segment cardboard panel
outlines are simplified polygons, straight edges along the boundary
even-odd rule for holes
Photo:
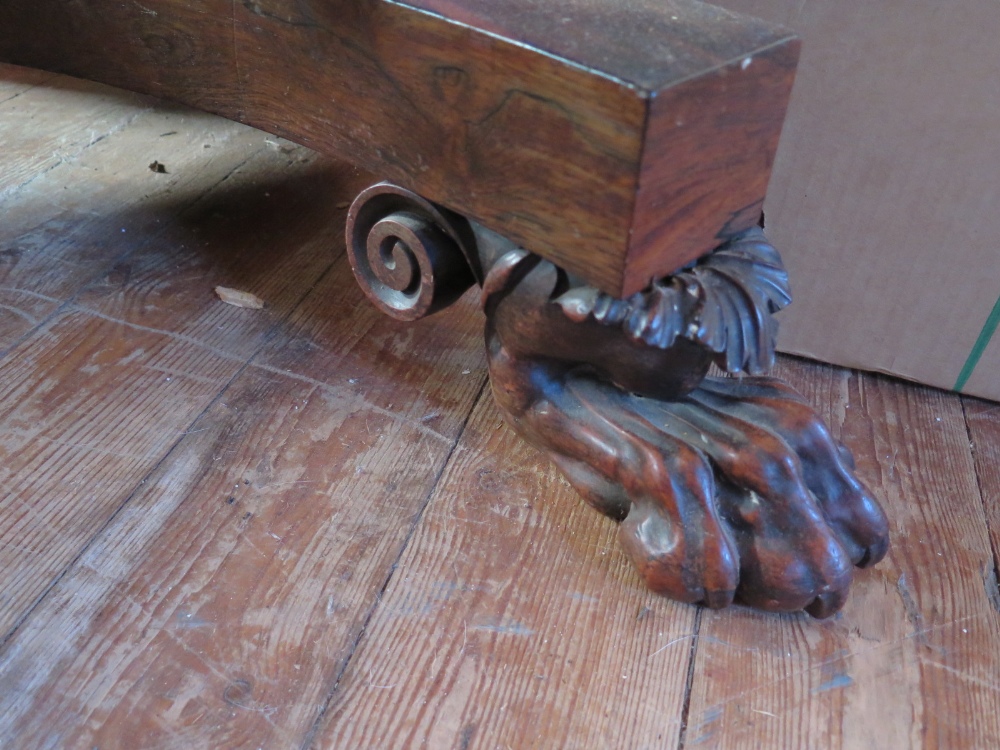
[[[768,230],[789,265],[795,302],[782,318],[782,350],[838,364],[887,373],[1000,401],[1000,334],[996,334],[1000,288],[1000,48],[996,42],[1000,5],[990,0],[943,4],[929,0],[888,0],[873,5],[841,0],[720,0],[725,7],[787,25],[803,37],[802,59],[766,203]]]

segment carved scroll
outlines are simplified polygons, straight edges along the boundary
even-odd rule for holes
[[[356,279],[371,301],[386,314],[398,320],[412,321],[433,313],[451,304],[476,282],[468,258],[470,244],[474,242],[471,229],[465,220],[409,191],[388,183],[380,183],[362,192],[354,201],[349,211],[346,230],[346,241],[350,262]]]

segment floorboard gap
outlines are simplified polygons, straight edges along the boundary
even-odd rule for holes
[[[221,387],[219,391],[179,434],[177,440],[173,442],[118,506],[41,593],[24,613],[0,639],[0,653],[48,595],[72,569],[116,519],[140,491],[144,485],[174,453],[199,421],[223,398],[239,377],[243,375],[285,322],[289,319],[308,297],[315,284],[312,284],[290,308],[286,317],[275,321],[260,339],[259,346],[251,353],[228,381]],[[318,276],[316,285],[330,272],[334,265],[332,261]],[[73,304],[71,299],[66,305]]]
[[[432,483],[423,502],[420,506],[392,564],[362,623],[348,653],[344,658],[327,695],[312,725],[306,734],[300,747],[303,750],[311,748],[320,730],[342,680],[356,653],[371,621],[392,579],[399,564],[419,526],[424,515],[435,495],[441,480],[450,463],[455,451],[463,436],[474,412],[487,390],[489,383],[488,378],[481,387],[462,423],[454,441]]]
[[[700,605],[695,616],[692,643],[690,648],[688,670],[685,685],[685,692],[681,715],[681,721],[677,746],[678,750],[684,750],[687,737],[688,722],[695,672],[698,643],[700,639],[700,632],[704,610]]]
[[[966,397],[962,396],[960,402],[971,454],[973,461],[973,470],[980,501],[983,510],[984,522],[989,540],[992,554],[992,568],[983,572],[985,594],[995,611],[1000,612],[1000,550],[994,540],[997,536],[992,529],[985,490],[976,459],[978,450],[973,437],[966,406]],[[988,564],[985,568],[991,568]]]

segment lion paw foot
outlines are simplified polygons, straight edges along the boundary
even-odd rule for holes
[[[876,564],[888,550],[888,526],[882,510],[854,475],[849,452],[833,438],[814,411],[787,385],[771,378],[709,379],[683,399],[666,402],[629,394],[586,373],[569,373],[515,421],[529,440],[550,452],[573,486],[596,508],[621,521],[620,540],[644,581],[652,590],[674,599],[719,608],[736,601],[766,611],[806,611],[821,619],[837,612],[846,599],[854,568]]]

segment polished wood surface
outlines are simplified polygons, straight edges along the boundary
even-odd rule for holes
[[[616,526],[585,506],[548,461],[505,428],[488,392],[477,298],[405,327],[366,304],[344,257],[343,226],[349,202],[374,176],[241,126],[119,92],[6,66],[0,68],[0,535],[0,746],[13,748],[368,747],[767,748],[1000,747],[996,702],[1000,684],[1000,597],[997,593],[1000,407],[871,375],[784,358],[778,367],[854,452],[859,474],[885,502],[895,543],[884,563],[856,575],[852,597],[840,615],[820,623],[804,615],[765,615],[738,608],[713,613],[663,600],[645,591],[616,541]],[[213,295],[217,284],[251,292],[266,300],[260,312],[226,306]]]
[[[385,0],[245,0],[155,0],[97,5],[56,0],[8,0],[0,5],[0,60],[62,72],[189,104],[351,161],[480,222],[613,294],[631,294],[757,222],[794,74],[799,42],[786,30],[690,0],[631,0],[626,11],[614,0],[513,0],[506,2],[427,0],[409,4]]]
[[[776,325],[771,316],[791,300],[780,256],[756,226],[683,271],[626,300],[613,299],[589,287],[567,288],[565,273],[540,258],[513,247],[491,266],[483,293],[490,380],[496,401],[511,427],[550,458],[587,503],[619,523],[619,540],[649,589],[675,600],[721,609],[735,602],[772,612],[806,611],[818,618],[832,617],[844,605],[855,568],[867,568],[882,560],[889,546],[888,522],[877,500],[855,475],[849,449],[832,436],[819,415],[785,382],[765,374],[773,367]],[[712,362],[734,377],[706,377]]]

